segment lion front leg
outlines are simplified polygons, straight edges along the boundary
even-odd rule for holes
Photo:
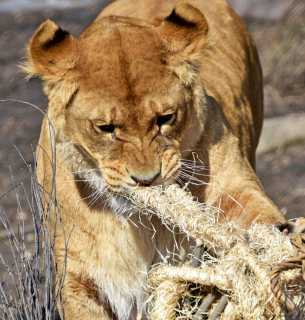
[[[65,317],[66,320],[88,319],[93,320],[104,320],[117,319],[107,299],[101,296],[101,293],[97,285],[91,280],[89,276],[81,272],[77,273],[71,271],[67,271],[65,282],[62,292],[63,296]]]

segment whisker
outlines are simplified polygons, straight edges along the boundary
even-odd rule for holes
[[[194,167],[199,170],[202,171],[207,170],[211,170],[210,166],[206,166],[198,164],[196,163],[194,166],[194,162],[193,160],[181,159],[180,158],[180,162],[184,168],[193,169]],[[220,172],[224,170],[225,169],[220,168],[216,170],[214,168],[213,171],[217,171]],[[202,162],[201,161],[200,158],[198,161]]]
[[[86,170],[74,171],[69,172],[71,173],[76,173],[89,172],[96,171],[103,172],[101,170],[97,168],[98,169],[90,169]]]
[[[96,203],[103,194],[102,190],[104,189],[102,188],[100,188],[100,190],[99,188],[95,194],[94,198],[89,202],[87,206],[89,207],[87,208],[91,208],[92,207],[94,203]]]
[[[193,158],[193,160],[181,158],[180,160],[183,162],[189,163],[193,163],[193,164],[197,162],[195,161],[197,161],[203,164],[203,163],[204,162],[199,159],[195,160],[197,159],[194,160]]]
[[[194,175],[198,176],[205,177],[220,178],[220,176],[209,175],[207,174],[202,174],[194,172],[187,171],[183,170],[181,170],[181,172],[187,175],[196,176]]]
[[[98,181],[102,179],[100,178],[96,178],[98,179],[93,179],[87,180],[81,179],[77,180],[79,179],[75,180],[69,180],[57,182],[56,184],[66,183],[73,182],[89,182]]]
[[[213,185],[211,184],[203,181],[199,181],[188,179],[184,179],[187,180],[182,183],[185,185],[186,185],[190,184],[198,186],[203,185]]]
[[[87,197],[82,198],[74,202],[68,207],[66,208],[68,209],[72,206],[81,201],[84,200],[88,199],[96,195],[98,191],[95,192],[89,196]]]

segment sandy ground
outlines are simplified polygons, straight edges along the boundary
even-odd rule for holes
[[[30,103],[44,110],[47,106],[47,100],[43,94],[39,81],[34,79],[29,82],[24,81],[17,65],[25,55],[25,48],[38,26],[49,17],[64,29],[69,30],[73,36],[78,36],[94,19],[107,1],[97,4],[92,4],[82,8],[57,9],[45,7],[38,9],[33,8],[20,10],[17,6],[11,10],[1,11],[0,1],[0,100],[6,100],[0,102],[0,205],[9,216],[13,226],[18,222],[16,191],[6,192],[14,187],[12,175],[16,183],[23,182],[25,189],[30,191],[30,178],[27,165],[34,165],[33,156],[40,130],[43,114]],[[251,31],[257,44],[260,55],[265,76],[265,116],[269,119],[279,119],[295,115],[305,115],[305,63],[304,59],[305,37],[304,21],[305,17],[304,1],[299,1],[297,11],[283,4],[281,12],[269,17],[264,16],[263,20],[256,16],[249,15],[250,10],[245,16],[245,20]],[[277,145],[267,146],[257,159],[257,172],[265,188],[267,195],[291,218],[305,215],[305,142],[298,136],[287,141],[286,136],[281,130],[281,120],[277,127],[265,127],[266,136],[271,129],[273,135],[279,136]],[[31,221],[26,199],[19,186],[19,198],[28,222]],[[4,234],[0,226],[0,241]],[[294,125],[288,121],[288,129]],[[30,227],[27,234],[31,235]],[[234,3],[238,8],[238,1]],[[261,6],[265,5],[260,1]],[[260,12],[257,8],[255,12]]]

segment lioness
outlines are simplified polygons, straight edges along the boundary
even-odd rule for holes
[[[279,224],[286,222],[283,214],[266,195],[255,173],[255,152],[262,126],[263,108],[262,77],[260,64],[254,43],[244,23],[224,0],[192,0],[180,3],[176,0],[122,0],[111,3],[77,39],[48,20],[40,26],[31,40],[26,70],[30,76],[40,76],[44,83],[44,91],[49,99],[47,114],[55,129],[57,157],[56,161],[57,199],[63,209],[61,213],[66,233],[71,235],[68,250],[66,284],[63,291],[66,302],[66,319],[135,319],[136,315],[144,317],[143,302],[146,298],[144,286],[147,270],[165,256],[168,249],[173,251],[175,241],[180,242],[183,235],[174,236],[157,219],[149,221],[128,216],[129,204],[119,194],[126,194],[138,186],[168,185],[175,182],[188,183],[189,190],[201,201],[220,208],[224,219],[233,219],[245,229],[254,221]],[[38,166],[39,177],[47,192],[52,186],[51,149],[48,124],[45,118],[40,139]],[[62,233],[57,234],[55,250],[59,267],[63,262],[64,242]],[[194,154],[202,170],[192,166]]]

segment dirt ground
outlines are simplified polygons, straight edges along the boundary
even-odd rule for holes
[[[44,111],[47,106],[47,100],[42,92],[40,83],[35,78],[26,83],[17,66],[25,55],[25,48],[38,26],[48,18],[54,21],[62,28],[69,31],[76,37],[92,22],[107,1],[98,5],[90,5],[85,8],[58,10],[14,10],[10,12],[1,12],[0,2],[0,101],[0,142],[0,205],[9,216],[13,225],[18,222],[16,192],[6,192],[14,187],[12,175],[16,183],[23,182],[25,189],[30,191],[30,178],[27,165],[34,165],[33,156],[40,130],[43,114],[34,105]],[[305,8],[304,1],[300,1],[291,9],[287,9],[275,20],[246,16],[245,20],[257,44],[264,72],[265,90],[265,117],[270,118],[289,115],[293,113],[300,114],[305,114],[305,61],[304,57],[305,47]],[[257,172],[265,188],[267,195],[286,213],[288,218],[305,216],[305,142],[298,140],[271,150],[259,156],[257,160]],[[20,202],[26,214],[27,201],[20,190]],[[31,218],[29,213],[26,219],[30,224]],[[0,230],[0,240],[4,233]],[[20,152],[24,159],[20,158]]]

